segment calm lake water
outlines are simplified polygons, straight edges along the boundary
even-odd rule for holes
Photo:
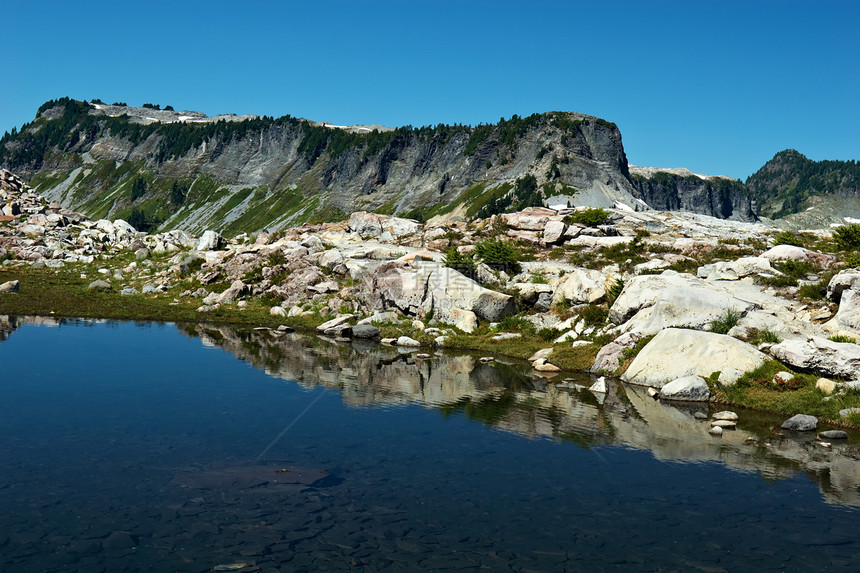
[[[487,569],[493,571],[713,571],[856,570],[858,508],[860,504],[860,451],[854,440],[825,449],[802,436],[781,436],[778,419],[742,412],[738,430],[714,439],[692,408],[680,409],[653,401],[639,389],[613,384],[606,399],[586,391],[590,379],[569,381],[565,390],[519,364],[481,364],[472,356],[438,354],[426,361],[390,348],[342,345],[316,338],[217,327],[0,318],[0,465],[0,571],[311,571]]]

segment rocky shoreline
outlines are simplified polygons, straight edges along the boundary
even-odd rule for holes
[[[353,213],[347,221],[303,226],[274,233],[243,234],[227,240],[213,229],[196,238],[180,230],[148,235],[121,220],[91,220],[36,195],[15,175],[0,170],[0,277],[0,314],[4,297],[21,295],[16,269],[44,269],[45,273],[79,271],[91,290],[164,300],[168,320],[170,304],[194,304],[202,321],[217,311],[241,313],[251,305],[266,307],[272,324],[315,327],[321,335],[341,340],[372,339],[406,348],[463,346],[507,352],[514,346],[531,358],[535,369],[562,382],[563,357],[575,352],[581,368],[650,388],[654,396],[665,400],[720,401],[737,399],[736,386],[761,386],[761,391],[814,393],[830,412],[838,403],[846,422],[855,423],[860,400],[860,269],[845,265],[852,260],[832,247],[831,229],[795,234],[787,242],[785,232],[768,224],[724,220],[690,213],[634,210],[622,204],[607,210],[532,208],[483,220],[441,220],[425,223],[366,212]],[[767,381],[761,378],[776,362],[780,368]]]

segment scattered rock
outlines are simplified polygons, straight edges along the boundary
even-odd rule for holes
[[[780,428],[793,431],[814,431],[817,427],[818,420],[816,417],[802,414],[798,414],[783,422]]]
[[[787,365],[800,370],[815,372],[827,376],[841,377],[851,379],[860,371],[860,345],[849,343],[839,343],[817,336],[810,336],[805,338],[797,338],[786,340],[769,348],[769,352],[773,357]]]
[[[18,293],[20,289],[20,284],[18,280],[12,280],[0,284],[0,293],[4,293],[11,294]]]
[[[723,428],[718,426],[712,426],[709,430],[709,434],[713,435],[714,436],[722,436],[723,432]]]
[[[218,233],[211,230],[205,231],[196,244],[195,250],[200,251],[211,251],[220,250],[226,243],[225,239]]]
[[[362,339],[374,339],[380,337],[380,329],[372,324],[358,324],[352,327],[352,332],[353,338]]]
[[[541,359],[547,360],[554,350],[554,348],[545,348],[535,352],[528,360],[530,362],[534,362]]]
[[[562,370],[557,366],[546,361],[546,359],[541,358],[533,362],[533,367],[536,371],[543,372],[558,372]]]
[[[521,338],[522,335],[519,333],[501,333],[494,336],[490,340],[496,341],[500,341]]]
[[[662,386],[659,396],[662,399],[680,401],[707,401],[710,396],[710,394],[707,384],[704,379],[699,376],[693,375],[691,376],[685,376],[674,380]]]
[[[828,431],[823,431],[818,434],[820,438],[825,439],[831,440],[836,439],[848,439],[848,432],[841,430],[826,430]]]
[[[270,308],[270,315],[275,316],[279,316],[286,317],[287,313],[286,309],[280,306],[274,306]]]
[[[102,292],[111,290],[113,288],[109,282],[102,280],[97,280],[92,282],[88,286],[88,291],[95,291]]]
[[[406,347],[420,347],[421,343],[418,341],[411,338],[407,336],[401,336],[396,339],[396,345]]]
[[[590,391],[600,393],[607,393],[607,386],[605,378],[601,376],[593,385],[589,388]]]
[[[731,411],[722,411],[713,415],[712,418],[714,420],[722,420],[736,422],[740,419],[735,412]]]

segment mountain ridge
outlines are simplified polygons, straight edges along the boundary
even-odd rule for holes
[[[55,201],[93,217],[134,218],[139,227],[197,230],[218,226],[228,233],[281,228],[303,222],[341,219],[349,213],[362,210],[426,219],[436,216],[473,216],[483,208],[502,210],[552,202],[608,208],[619,202],[641,210],[649,207],[641,177],[631,177],[618,126],[603,119],[575,112],[550,112],[474,126],[442,125],[421,127],[339,126],[288,116],[206,116],[197,112],[164,110],[150,104],[140,108],[60,98],[41,105],[35,121],[0,139],[0,164],[24,176],[37,191]],[[709,199],[683,202],[677,196],[688,192],[684,177],[672,176],[649,188],[653,198],[666,193],[676,198],[656,201],[661,207],[689,209],[706,214],[750,220],[753,216],[745,189],[736,185],[721,194],[709,189],[697,189]]]

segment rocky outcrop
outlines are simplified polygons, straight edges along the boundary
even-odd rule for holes
[[[811,336],[804,339],[789,339],[773,346],[767,351],[776,359],[794,368],[805,371],[810,371],[821,375],[839,377],[850,380],[857,379],[860,368],[860,345],[852,343],[844,343],[834,342],[818,336]]]
[[[753,370],[765,362],[768,357],[750,345],[729,336],[685,329],[667,328],[655,336],[638,354],[622,377],[626,381],[634,384],[661,388],[670,381],[689,376],[699,376],[705,378],[730,366],[744,372]]]
[[[699,279],[670,271],[666,271],[660,275],[641,275],[633,278],[626,285],[610,309],[609,317],[612,322],[623,324],[624,331],[635,333],[639,336],[653,335],[666,328],[675,327],[704,328],[730,311],[742,315],[756,307],[753,303],[736,297]]]

